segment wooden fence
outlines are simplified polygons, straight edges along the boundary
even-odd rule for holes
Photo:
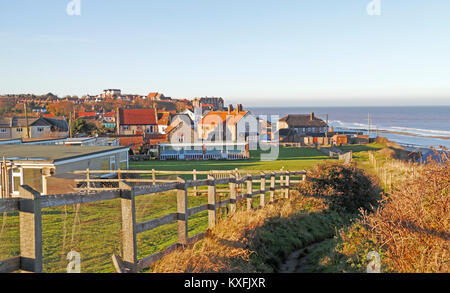
[[[208,211],[208,228],[216,226],[217,216],[217,209],[227,206],[231,215],[235,212],[237,202],[242,199],[246,199],[247,210],[253,209],[253,198],[260,194],[259,207],[265,207],[265,193],[270,192],[269,202],[275,201],[275,192],[279,190],[283,198],[289,198],[291,184],[294,182],[293,177],[297,176],[306,181],[306,171],[281,171],[276,172],[243,175],[230,172],[228,177],[217,179],[213,172],[208,172],[206,179],[187,180],[179,177],[175,180],[158,184],[154,182],[150,185],[140,185],[133,184],[126,179],[116,178],[119,185],[115,190],[98,190],[92,193],[79,193],[41,196],[38,192],[25,185],[19,187],[19,198],[0,199],[0,213],[19,211],[20,245],[20,255],[6,260],[0,260],[0,273],[20,270],[30,272],[42,272],[42,226],[41,209],[66,205],[81,204],[117,199],[121,199],[122,227],[122,256],[112,255],[112,261],[117,272],[137,272],[150,266],[165,254],[175,249],[195,242],[203,237],[203,233],[188,238],[188,217],[204,211]],[[135,200],[137,196],[159,193],[173,190],[177,190],[177,211],[159,218],[139,223],[136,222]],[[141,259],[137,259],[137,247],[136,234],[151,230],[172,222],[177,222],[178,242],[157,253]],[[207,186],[207,204],[194,207],[188,207],[188,188]],[[229,185],[229,198],[217,202],[217,185]],[[246,188],[240,192],[236,185],[243,184]],[[260,182],[260,188],[254,189],[254,182]],[[156,174],[165,172],[178,173],[171,171],[152,171]],[[105,171],[91,171],[101,173]],[[87,174],[92,173],[88,169]],[[192,175],[198,173],[192,171]]]

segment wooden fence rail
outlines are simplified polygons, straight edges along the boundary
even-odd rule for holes
[[[188,217],[208,210],[208,228],[216,226],[218,208],[227,206],[230,214],[236,213],[238,200],[246,199],[247,210],[253,209],[253,197],[260,195],[259,207],[264,207],[266,193],[270,192],[270,203],[275,200],[275,192],[280,190],[283,198],[288,198],[293,176],[299,176],[306,181],[306,171],[282,171],[276,172],[242,175],[230,172],[228,177],[219,179],[210,172],[199,174],[208,174],[207,179],[195,180],[186,180],[180,177],[169,183],[136,186],[126,179],[118,181],[119,185],[117,189],[85,194],[79,193],[56,195],[42,195],[25,185],[21,186],[19,190],[19,198],[5,199],[0,199],[0,212],[8,212],[19,211],[20,241],[20,255],[6,260],[0,260],[0,273],[20,270],[30,272],[42,272],[42,227],[41,210],[45,208],[76,204],[84,204],[101,201],[117,199],[121,199],[122,227],[122,256],[113,255],[112,260],[117,272],[137,272],[150,266],[167,253],[179,247],[193,243],[202,238],[204,233],[198,234],[192,237],[188,237]],[[164,216],[160,218],[137,223],[136,219],[135,200],[137,196],[159,193],[176,189],[176,197],[177,207],[176,212]],[[173,222],[177,222],[178,242],[157,253],[141,259],[137,259],[137,246],[136,235]],[[207,204],[194,207],[188,207],[188,188],[207,186],[208,198]],[[229,198],[217,202],[217,185],[229,185]],[[246,193],[238,192],[238,185],[246,185]],[[255,182],[260,182],[260,188],[254,190],[253,186]],[[270,188],[266,187],[268,178],[270,183]],[[157,173],[153,169],[153,174]]]

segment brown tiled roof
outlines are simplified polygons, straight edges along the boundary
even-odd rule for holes
[[[157,125],[157,123],[154,109],[119,109],[119,119],[120,125]]]
[[[311,120],[311,115],[309,114],[294,114],[283,117],[279,120],[287,123],[289,127],[299,128],[300,127],[326,127],[327,125],[323,120],[314,116],[313,116]]]

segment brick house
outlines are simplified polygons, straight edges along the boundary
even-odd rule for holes
[[[116,131],[117,135],[137,135],[135,134],[147,135],[155,133],[158,133],[158,123],[157,114],[155,109],[124,109],[120,108],[117,112],[116,124]]]

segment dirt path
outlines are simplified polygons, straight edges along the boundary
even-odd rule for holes
[[[299,250],[295,251],[289,255],[283,264],[281,264],[278,270],[278,273],[300,273],[304,272],[307,267],[308,269],[308,254],[318,245],[323,241],[321,241],[312,244],[306,247]],[[325,241],[328,239],[324,240]]]

